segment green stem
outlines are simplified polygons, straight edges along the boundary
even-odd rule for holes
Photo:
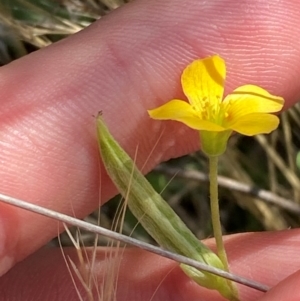
[[[222,229],[220,217],[220,213],[218,195],[218,156],[209,156],[209,169],[210,191],[210,197],[211,213],[213,230],[217,248],[217,253],[223,265],[225,270],[229,272],[229,266],[226,252],[223,241],[222,233]],[[233,296],[232,300],[239,300],[238,296],[238,292],[236,286],[231,281],[227,281],[232,290]]]
[[[213,230],[217,248],[217,253],[220,259],[223,264],[226,271],[229,271],[229,267],[226,253],[223,241],[222,234],[222,230],[220,218],[219,202],[218,197],[218,184],[217,180],[218,172],[218,156],[209,156],[209,169],[210,191],[210,196],[211,214]]]

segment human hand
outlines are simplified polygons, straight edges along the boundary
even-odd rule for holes
[[[300,42],[295,37],[299,36],[300,30],[297,25],[300,13],[298,1],[287,1],[273,5],[252,1],[212,1],[206,3],[199,1],[144,1],[140,0],[125,6],[80,33],[1,68],[0,89],[1,104],[0,143],[1,176],[0,192],[78,217],[83,217],[97,207],[99,199],[99,182],[102,188],[101,201],[106,201],[116,192],[105,174],[99,180],[99,164],[94,115],[101,109],[110,129],[115,137],[129,153],[133,154],[139,143],[139,162],[143,163],[162,132],[164,134],[149,161],[145,171],[149,170],[159,162],[191,152],[199,147],[196,133],[177,123],[161,123],[148,119],[146,110],[157,106],[181,93],[179,79],[181,71],[193,59],[217,53],[224,57],[228,67],[227,92],[240,85],[250,83],[262,86],[273,94],[283,96],[288,107],[298,100],[300,92],[298,84]],[[1,235],[0,270],[4,272],[42,246],[57,234],[57,222],[6,205],[0,204]],[[28,270],[21,270],[18,274],[24,278],[17,283],[18,290],[14,289],[13,270],[2,279],[3,290],[10,288],[6,300],[10,300],[28,281]],[[276,279],[268,282],[272,286],[300,267],[300,263],[282,262],[288,266],[278,268],[273,265],[266,273],[269,277],[278,272]],[[39,267],[50,262],[49,279],[43,278],[48,286],[52,270],[53,250],[45,250],[41,259],[38,252],[35,256]],[[278,262],[278,258],[269,249],[266,254]],[[290,245],[290,252],[296,252],[296,241]],[[29,288],[38,293],[42,285]],[[297,236],[297,230],[285,234],[287,238],[292,234]],[[146,263],[140,273],[148,273]]]

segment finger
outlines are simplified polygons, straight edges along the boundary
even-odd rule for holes
[[[257,281],[270,287],[271,288],[287,277],[291,274],[296,272],[300,267],[300,261],[297,255],[297,250],[300,247],[299,238],[300,233],[298,229],[293,230],[289,230],[273,232],[249,233],[232,235],[227,238],[225,242],[229,254],[230,268],[231,272]],[[240,295],[241,300],[257,300],[263,293],[239,285]]]
[[[0,191],[56,210],[81,217],[94,209],[99,200],[99,180],[98,153],[95,135],[95,121],[93,116],[101,109],[113,134],[131,155],[139,144],[138,164],[144,163],[150,151],[161,135],[160,140],[144,171],[148,170],[160,161],[185,154],[198,148],[198,134],[172,122],[161,123],[149,120],[145,111],[175,97],[182,97],[179,81],[181,71],[192,59],[218,53],[226,59],[228,70],[227,91],[245,83],[258,84],[275,94],[285,97],[289,106],[299,98],[298,76],[300,67],[299,57],[300,47],[298,23],[300,13],[298,1],[286,1],[271,5],[256,1],[216,1],[208,3],[194,0],[186,1],[152,1],[140,0],[127,5],[99,21],[86,30],[52,46],[36,52],[1,69],[0,86],[1,106]],[[42,245],[57,233],[56,223],[32,214],[1,205],[0,212],[0,239],[2,243],[0,256],[7,264],[0,264],[3,272],[11,265]],[[106,200],[116,192],[103,172],[101,178],[101,201]]]
[[[258,300],[263,301],[281,301],[283,300],[296,301],[300,299],[299,280],[300,282],[300,271],[298,271],[293,274],[285,279],[280,283],[272,289],[264,296],[260,299]]]
[[[183,273],[175,262],[141,250],[133,248],[121,249],[117,252],[111,253],[109,248],[99,248],[97,254],[97,260],[93,270],[95,274],[93,279],[97,279],[97,288],[106,296],[113,291],[116,295],[116,300],[122,301],[131,300],[135,301],[142,300],[165,301],[172,300],[206,300],[219,301],[223,300],[218,293],[198,286]],[[235,273],[273,287],[300,268],[300,262],[298,258],[300,230],[295,230],[289,231],[239,234],[227,237],[226,246],[230,260],[231,269]],[[75,288],[60,249],[49,249],[44,248],[20,263],[0,279],[0,288],[2,296],[7,296],[3,300],[20,300],[20,296],[29,300],[78,300]],[[283,300],[278,297],[286,293],[284,300],[297,300],[289,297],[292,291],[297,296],[298,282],[291,282],[289,293],[285,287],[288,283],[284,281],[279,286],[274,288],[267,294],[239,285],[240,299],[244,301],[256,301],[260,297],[264,300]],[[75,249],[64,249],[64,257],[70,257],[77,267],[83,278],[88,279],[90,268],[87,260],[85,267],[80,264]],[[82,295],[87,296],[73,269],[73,276]],[[270,298],[276,295],[278,292],[277,299]],[[96,296],[95,285],[93,290]],[[282,293],[279,288],[283,287]],[[105,298],[101,300],[111,300]]]

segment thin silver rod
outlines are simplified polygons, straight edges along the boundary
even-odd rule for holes
[[[64,223],[72,225],[112,239],[120,241],[126,244],[129,244],[153,253],[196,268],[202,271],[208,272],[233,281],[252,288],[264,292],[269,291],[269,287],[257,282],[225,271],[199,262],[178,254],[173,253],[152,245],[127,236],[86,222],[58,212],[15,198],[0,193],[0,201],[38,214],[58,220]]]

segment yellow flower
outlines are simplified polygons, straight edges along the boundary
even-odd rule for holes
[[[265,90],[255,85],[245,85],[238,88],[228,95],[223,100],[224,86],[226,71],[225,61],[220,57],[215,55],[201,60],[196,60],[186,67],[182,74],[181,81],[183,91],[188,99],[189,103],[182,100],[174,99],[158,108],[148,111],[151,118],[162,120],[174,120],[182,122],[191,128],[199,131],[203,150],[209,155],[219,155],[225,151],[228,139],[233,130],[248,136],[265,133],[269,133],[278,127],[279,121],[278,117],[269,113],[279,112],[282,109],[284,101],[282,97],[272,95]]]

